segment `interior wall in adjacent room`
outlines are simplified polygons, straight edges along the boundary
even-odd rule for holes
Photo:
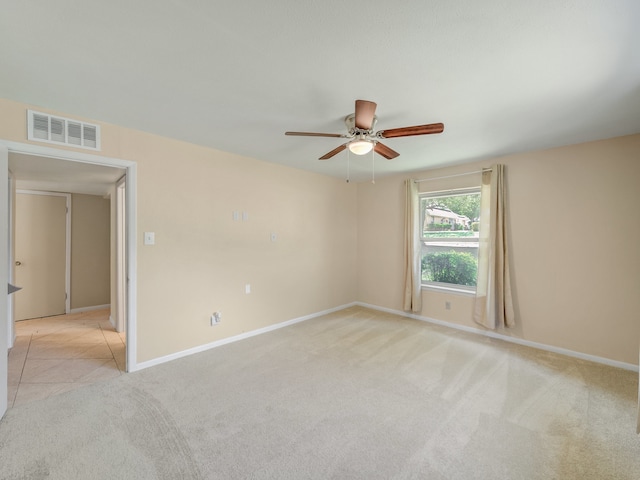
[[[71,201],[71,309],[108,305],[110,301],[110,200],[101,196],[81,194],[72,194]]]

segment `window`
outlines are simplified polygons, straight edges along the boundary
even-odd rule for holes
[[[420,194],[421,233],[421,275],[422,285],[442,289],[475,292],[477,276],[479,233],[480,187],[470,189],[442,192],[433,192]]]

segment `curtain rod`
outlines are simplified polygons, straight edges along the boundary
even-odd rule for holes
[[[427,181],[446,179],[456,177],[469,175],[474,174],[482,173],[486,171],[492,171],[492,169],[490,168],[484,168],[486,169],[479,170],[463,173],[437,177],[429,178],[414,180],[415,183],[419,183]]]

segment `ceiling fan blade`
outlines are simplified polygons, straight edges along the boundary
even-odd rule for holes
[[[389,160],[390,160],[399,156],[399,153],[393,150],[385,145],[381,143],[377,142],[374,147],[374,151]]]
[[[342,145],[341,145],[319,158],[319,160],[326,160],[332,157],[341,152],[347,148],[347,143],[346,143]]]
[[[433,134],[442,133],[444,129],[444,123],[433,123],[435,124],[430,124],[408,127],[399,128],[377,131],[377,135],[382,138],[390,138],[411,136],[418,135]]]
[[[377,104],[373,102],[364,100],[355,100],[355,126],[360,129],[365,130],[371,130],[373,122],[376,108]]]
[[[343,134],[318,133],[310,132],[285,132],[285,135],[294,136],[302,136],[323,137],[346,138],[347,136]]]

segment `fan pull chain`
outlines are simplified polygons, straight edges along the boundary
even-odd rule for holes
[[[348,153],[347,162],[347,174],[346,183],[350,183],[350,151],[351,150],[347,149],[347,155]]]
[[[371,150],[372,158],[372,179],[371,183],[374,184],[375,184],[375,154],[374,149]]]

